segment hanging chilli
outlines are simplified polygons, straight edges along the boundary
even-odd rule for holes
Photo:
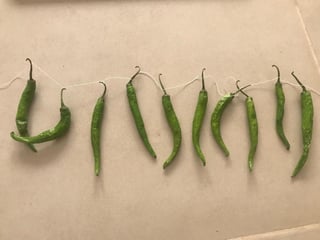
[[[169,127],[170,127],[173,134],[173,147],[172,151],[170,155],[164,163],[163,166],[164,169],[170,165],[173,161],[178,153],[181,145],[182,138],[180,125],[174,110],[171,100],[170,95],[168,95],[165,89],[161,80],[161,75],[163,74],[159,74],[159,80],[161,87],[163,91],[162,102],[163,107]]]
[[[256,152],[258,141],[258,125],[255,108],[253,98],[245,93],[239,87],[238,85],[239,79],[236,83],[238,89],[242,94],[246,96],[246,106],[248,123],[249,127],[250,143],[250,148],[248,158],[248,166],[250,171],[254,170],[253,169],[254,163],[254,157]]]
[[[32,62],[29,58],[25,59],[30,63],[29,80],[28,80],[24,90],[20,98],[16,115],[16,125],[20,136],[25,137],[29,136],[28,127],[28,117],[31,106],[34,98],[36,87],[36,81],[33,79],[32,74],[33,71]],[[33,144],[29,143],[25,143],[32,151],[37,152],[37,151]]]
[[[93,111],[91,125],[91,142],[93,151],[95,166],[94,168],[96,176],[98,176],[100,172],[101,166],[101,158],[100,143],[101,127],[104,113],[105,99],[106,89],[107,91],[106,84],[103,82],[98,82],[102,84],[103,84],[104,88],[102,95],[98,98]]]
[[[60,108],[60,121],[58,122],[54,128],[44,131],[39,134],[35,136],[28,136],[23,137],[18,135],[13,132],[11,132],[11,137],[17,141],[26,143],[31,144],[41,143],[57,139],[57,138],[61,137],[66,134],[70,127],[71,121],[71,113],[68,107],[64,104],[63,99],[63,92],[66,88],[62,88],[60,94],[61,107]]]
[[[240,90],[238,90],[238,91],[224,95],[218,102],[212,114],[211,119],[211,130],[214,138],[220,148],[224,153],[227,158],[229,155],[229,151],[226,146],[222,138],[221,133],[221,119],[224,112],[226,108],[232,101],[235,96]],[[251,85],[247,85],[247,86],[241,88],[241,90],[242,90],[250,86]]]
[[[279,137],[284,145],[287,149],[288,150],[290,149],[290,145],[285,135],[283,127],[284,108],[285,102],[285,96],[283,91],[282,84],[280,81],[280,72],[279,68],[275,65],[272,65],[272,67],[275,67],[277,71],[278,75],[278,77],[277,81],[275,85],[275,89],[277,101],[276,118],[276,130]]]
[[[135,89],[132,83],[133,79],[140,73],[140,67],[136,66],[137,69],[138,67],[138,71],[132,76],[130,80],[127,84],[126,86],[127,92],[127,96],[131,112],[134,119],[135,124],[139,134],[146,148],[151,155],[152,157],[156,158],[156,155],[149,141],[142,116],[139,107]]]
[[[308,158],[310,146],[311,146],[312,135],[313,127],[313,117],[314,113],[312,97],[310,91],[306,90],[305,86],[301,83],[294,73],[293,71],[291,74],[302,88],[302,91],[300,95],[301,97],[301,113],[302,125],[303,147],[303,151],[299,161],[294,170],[291,177],[295,177],[301,170],[305,164]]]
[[[204,167],[206,165],[206,161],[203,153],[201,149],[199,140],[200,138],[200,133],[202,125],[206,110],[207,106],[208,98],[208,94],[205,88],[204,78],[204,74],[205,68],[203,68],[202,73],[202,88],[199,93],[198,100],[193,120],[192,131],[192,142],[197,154],[202,162]]]

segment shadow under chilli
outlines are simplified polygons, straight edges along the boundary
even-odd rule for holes
[[[58,139],[44,143],[42,143],[42,145],[46,145],[40,147],[41,144],[35,144],[36,149],[37,147],[38,152],[36,153],[32,152],[25,146],[20,146],[22,147],[18,150],[14,151],[13,156],[13,158],[17,160],[17,164],[28,165],[32,167],[40,168],[44,166],[56,163],[56,161],[60,161],[64,159],[63,156],[66,149],[66,142],[70,140],[68,134],[67,135],[60,139]]]

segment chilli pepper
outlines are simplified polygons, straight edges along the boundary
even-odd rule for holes
[[[135,89],[132,83],[133,79],[140,73],[140,67],[136,66],[137,69],[138,67],[138,71],[131,77],[130,81],[126,84],[127,94],[128,100],[131,112],[134,119],[135,124],[139,134],[146,148],[151,155],[152,157],[156,158],[156,155],[149,141],[142,116],[139,107]]]
[[[100,142],[101,128],[104,112],[105,98],[106,90],[107,88],[105,83],[103,82],[98,82],[102,84],[103,84],[104,88],[102,95],[98,98],[93,111],[91,125],[91,142],[93,151],[95,166],[95,172],[96,176],[98,176],[100,172],[101,166],[101,159]]]
[[[204,167],[206,165],[206,161],[203,153],[201,149],[199,141],[200,137],[200,132],[202,125],[207,106],[208,98],[208,94],[205,88],[204,78],[204,74],[205,68],[203,68],[202,73],[202,88],[200,92],[199,93],[198,100],[193,120],[192,133],[192,142],[197,154],[202,162]]]
[[[272,65],[272,67],[275,67],[277,71],[278,75],[278,77],[277,81],[275,85],[275,89],[277,101],[276,118],[276,130],[278,135],[282,142],[285,146],[288,151],[290,149],[290,145],[284,133],[283,124],[284,111],[285,99],[284,90],[283,92],[282,84],[280,81],[280,72],[279,68],[275,65]]]
[[[165,162],[164,161],[163,167],[164,169],[170,165],[173,161],[178,153],[181,145],[182,138],[180,125],[177,117],[174,110],[171,100],[170,95],[168,95],[165,89],[161,80],[161,75],[163,74],[159,74],[159,80],[163,93],[162,99],[162,103],[166,118],[170,128],[173,134],[173,148],[171,153]]]
[[[293,172],[292,177],[295,177],[301,170],[305,164],[308,158],[310,146],[311,146],[312,135],[313,127],[313,117],[314,113],[312,97],[310,91],[306,90],[305,86],[301,83],[294,73],[293,71],[291,74],[302,88],[302,91],[300,95],[301,97],[301,113],[302,125],[303,147],[303,151],[299,161],[295,168]]]
[[[250,148],[248,158],[248,166],[250,171],[254,170],[253,169],[254,163],[254,157],[256,152],[258,141],[258,125],[255,108],[253,98],[245,93],[239,87],[238,85],[239,79],[236,83],[237,87],[240,92],[246,96],[246,106],[248,123],[249,127],[250,143]]]
[[[16,124],[19,134],[19,135],[24,137],[29,136],[28,127],[28,119],[29,111],[31,107],[34,98],[36,87],[36,82],[33,78],[32,75],[33,70],[32,61],[28,58],[26,59],[30,64],[29,79],[22,94],[19,102],[17,111],[16,116]],[[37,151],[33,144],[29,143],[26,144],[32,151],[37,152]]]
[[[214,137],[218,145],[224,153],[227,158],[229,155],[229,151],[226,146],[222,138],[221,133],[221,119],[224,112],[226,108],[232,101],[235,96],[240,90],[235,91],[237,92],[230,93],[223,96],[218,102],[212,114],[211,119],[211,130]],[[241,90],[242,90],[250,86],[251,85],[247,85],[247,86],[241,88]]]
[[[60,94],[61,107],[60,108],[60,120],[56,125],[54,128],[44,131],[39,134],[35,136],[28,136],[23,137],[18,135],[13,132],[11,132],[11,137],[17,141],[27,143],[35,144],[49,141],[54,140],[66,134],[70,127],[71,121],[71,113],[68,107],[64,104],[63,99],[63,92],[66,88],[62,88]]]

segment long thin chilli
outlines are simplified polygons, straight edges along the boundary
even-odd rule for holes
[[[91,125],[91,142],[93,151],[95,166],[94,168],[96,176],[98,176],[100,172],[101,166],[101,154],[100,145],[101,127],[104,114],[105,98],[106,90],[106,86],[104,82],[99,82],[104,85],[104,90],[101,96],[98,98],[93,111]]]
[[[138,68],[138,70],[131,78],[126,87],[127,91],[127,96],[131,112],[137,129],[140,137],[143,141],[144,145],[152,157],[156,158],[156,155],[149,141],[142,116],[139,107],[135,89],[132,83],[133,79],[140,73],[140,69],[137,65],[136,68]]]
[[[170,97],[167,93],[165,89],[161,80],[161,74],[159,74],[159,81],[164,94],[163,93],[162,99],[162,103],[166,118],[173,135],[173,148],[171,153],[165,162],[164,161],[163,167],[164,169],[170,165],[178,154],[181,144],[182,138],[180,125],[177,117],[174,110]]]
[[[256,152],[258,141],[258,125],[255,108],[253,98],[251,97],[247,97],[246,101],[247,113],[249,127],[250,141],[250,147],[248,159],[248,166],[250,171],[254,170],[253,169],[254,163],[254,157]]]
[[[21,96],[18,106],[16,117],[16,125],[20,136],[25,137],[29,136],[28,125],[28,117],[31,106],[34,99],[36,87],[36,82],[33,78],[32,76],[33,70],[32,61],[28,58],[26,59],[30,64],[29,79],[25,88]],[[29,143],[25,143],[32,151],[37,152],[37,151],[33,144]]]
[[[258,124],[254,102],[252,97],[249,96],[240,89],[238,85],[239,79],[236,83],[239,91],[246,96],[246,105],[248,124],[249,130],[250,144],[250,148],[248,156],[248,166],[250,171],[252,171],[253,170],[255,153],[256,153],[258,142]]]
[[[302,88],[301,97],[301,117],[302,125],[301,123],[303,142],[303,149],[302,154],[299,161],[296,166],[292,174],[292,177],[295,177],[301,171],[305,164],[308,158],[310,148],[312,139],[313,125],[313,121],[314,111],[312,97],[310,91],[306,90],[305,86],[303,85],[295,75],[293,71],[291,74]]]
[[[280,81],[280,72],[279,68],[275,65],[272,65],[272,67],[275,67],[277,71],[278,75],[278,77],[277,81],[275,85],[275,89],[277,102],[276,117],[276,130],[278,135],[282,142],[285,146],[288,151],[290,149],[290,145],[284,132],[283,123],[284,112],[285,98],[284,92],[282,87],[282,83]]]
[[[192,137],[193,145],[195,149],[198,156],[202,162],[205,167],[206,163],[205,157],[201,149],[199,139],[200,141],[200,133],[202,125],[206,110],[207,106],[208,98],[208,94],[205,88],[204,79],[204,75],[205,67],[202,71],[202,88],[200,92],[199,93],[198,100],[193,120],[192,131]]]

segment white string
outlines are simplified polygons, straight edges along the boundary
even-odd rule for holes
[[[308,86],[309,91],[313,92],[314,93],[319,96],[320,96],[320,93],[314,89],[309,87]]]
[[[161,90],[162,90],[160,84],[156,80],[151,74],[147,72],[142,72],[141,70],[140,74],[147,76],[150,80],[151,79],[156,86],[157,87]]]
[[[63,87],[68,88],[84,86],[88,85],[95,84],[102,81],[96,81],[85,82],[63,86],[61,83],[52,77],[45,71],[39,66],[35,63],[33,61],[33,65],[40,71],[44,74],[52,81],[60,87],[63,88]],[[9,88],[12,84],[12,83],[18,79],[22,79],[24,78],[20,77],[25,71],[27,69],[25,69],[14,76],[11,80],[1,86],[0,85],[0,89],[5,89]],[[166,88],[167,90],[179,88],[184,88],[188,86],[194,82],[198,80],[201,80],[199,76],[196,76],[191,80],[183,84],[180,84],[172,87]],[[155,85],[161,90],[161,88],[160,84],[156,81],[154,76],[151,74],[147,72],[141,72],[139,73],[148,77],[148,78],[152,80]],[[262,85],[273,82],[278,79],[277,77],[272,79],[259,82],[250,84],[252,87],[256,87],[260,85]],[[113,77],[106,77],[102,80],[104,82],[117,79],[122,80],[130,80],[130,78],[128,77],[115,76]],[[222,96],[226,95],[222,93],[220,88],[216,81],[214,81],[218,95]],[[313,88],[308,86],[309,85],[305,85],[306,88],[317,95],[320,96],[320,92],[319,92]],[[287,81],[281,81],[281,83],[289,85],[293,87],[299,88],[300,86]],[[237,80],[234,76],[230,76],[226,78],[230,78],[236,82]],[[206,78],[213,78],[213,76],[207,74]]]
[[[267,80],[255,83],[251,84],[251,86],[257,86],[265,84],[272,82],[273,82],[279,78],[274,78],[270,80]]]
[[[191,84],[197,80],[199,80],[199,76],[196,77],[191,80],[187,82],[186,83],[171,87],[167,87],[166,90],[174,89],[179,88],[184,88]],[[149,73],[147,72],[142,72],[141,70],[140,74],[144,75],[151,79],[158,88],[162,91],[162,89],[158,81],[156,81],[154,77]]]
[[[64,87],[60,82],[56,80],[52,77],[45,71],[39,66],[35,63],[33,61],[33,65],[40,71],[44,74],[51,80],[55,83],[60,87],[62,88]]]
[[[267,83],[272,81],[274,80],[267,80],[262,82],[251,84],[249,84],[243,87],[241,87],[242,89],[245,88],[253,86],[257,86],[258,85]],[[240,95],[241,91],[237,90],[233,92],[234,96],[237,97]],[[235,83],[239,80],[237,79],[233,76],[231,76],[227,77],[233,80],[235,85],[237,84]]]
[[[101,81],[95,81],[85,82],[74,84],[67,85],[65,86],[63,85],[44,70],[37,64],[33,61],[33,66],[34,66],[41,72],[57,85],[62,88],[65,87],[65,88],[69,88],[83,86],[94,84],[95,84]],[[167,90],[179,88],[184,88],[196,81],[201,79],[197,76],[190,81],[189,81],[183,84],[179,84],[179,85],[167,88],[166,87]],[[162,90],[160,84],[156,81],[154,76],[151,74],[147,72],[142,72],[141,70],[140,74],[147,76],[148,78],[152,80],[157,87],[161,90]],[[104,82],[116,79],[125,80],[130,80],[130,78],[128,77],[114,76],[116,77],[107,77],[102,80]],[[10,87],[10,86],[25,70],[16,75],[16,77],[11,80],[7,83],[4,85],[3,89]],[[221,92],[216,82],[215,83],[218,94],[222,96]],[[1,86],[0,89],[2,88]]]
[[[299,84],[295,84],[287,81],[281,81],[281,83],[289,85],[296,88],[300,88],[301,86]],[[310,87],[306,85],[305,86],[307,90],[312,92],[319,96],[320,96],[320,93],[316,90],[315,89]]]
[[[116,77],[107,77],[102,80],[98,81],[83,82],[81,83],[66,85],[65,88],[69,88],[83,86],[94,84],[96,84],[100,82],[105,82],[115,79],[126,80],[130,80],[130,78],[126,77],[120,77],[114,76]]]
[[[11,80],[9,82],[5,83],[4,84],[0,86],[0,89],[6,89],[10,87],[14,81],[15,81],[19,79],[23,79],[21,77],[17,76],[15,77]]]
[[[279,78],[272,78],[274,79],[266,80],[264,81],[251,84],[250,85],[254,87],[265,84],[272,82],[273,82]],[[300,85],[292,83],[288,81],[283,81],[282,79],[281,83],[289,85],[296,88],[300,88]],[[312,92],[319,96],[320,96],[320,92],[319,92],[313,88],[307,85],[305,85],[306,89],[307,89]],[[236,78],[232,76],[229,77],[233,79],[236,81]]]
[[[235,83],[239,80],[237,79],[233,76],[231,76],[227,77],[234,81],[235,86],[237,84]]]
[[[129,81],[131,79],[128,77],[115,76],[113,77],[107,77],[102,80],[103,82],[107,82],[111,80],[117,80],[115,79],[121,80],[125,80]],[[100,81],[95,81],[98,82]]]
[[[216,90],[219,96],[221,97],[225,95],[226,94],[222,93],[219,87],[219,86],[216,81],[214,81],[215,87],[216,85]],[[206,75],[206,78],[208,78],[211,79],[209,78],[213,79],[213,76],[209,75]]]
[[[282,84],[286,84],[293,87],[298,88],[300,88],[300,85],[296,84],[286,81],[281,81]]]
[[[191,84],[197,80],[199,80],[199,77],[198,76],[192,79],[192,80],[187,82],[187,83],[177,85],[177,86],[166,88],[166,90],[174,89],[179,88],[184,88]]]
[[[279,78],[274,78],[272,79],[263,81],[250,84],[251,87],[255,87],[261,85],[267,84],[268,83],[273,82]],[[236,80],[237,81],[239,80],[234,77],[234,76],[230,76],[227,78],[231,78],[236,84]]]
[[[0,86],[0,89],[5,89],[9,88],[12,84],[14,82],[19,79],[24,79],[20,76],[25,72],[26,69],[24,69],[24,70],[15,75],[12,79]]]
[[[179,88],[184,88],[196,81],[199,80],[199,76],[197,76],[195,77],[191,80],[183,84],[181,84],[171,87],[166,87],[166,90],[169,90]],[[146,72],[140,72],[140,74],[144,75],[151,79],[158,88],[162,91],[162,89],[160,85],[150,73]]]
[[[84,86],[98,83],[100,81],[93,81],[89,82],[85,82],[76,84],[72,84],[64,86],[66,89],[74,87]]]

